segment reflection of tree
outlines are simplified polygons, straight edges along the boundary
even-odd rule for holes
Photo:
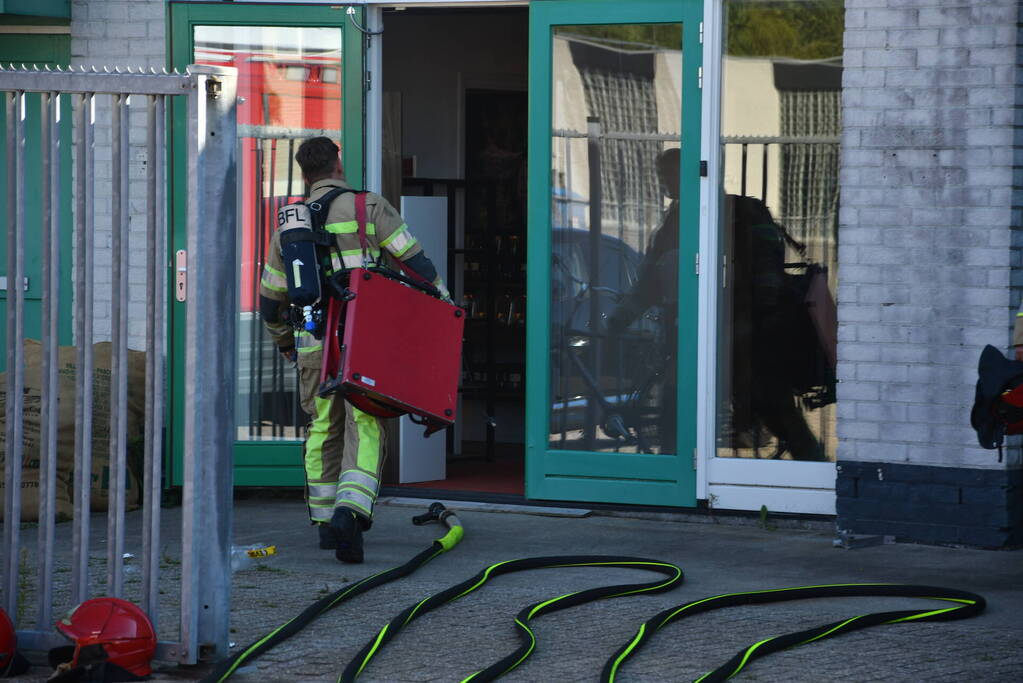
[[[731,1],[727,5],[727,25],[726,54],[736,56],[760,56],[789,57],[799,59],[822,59],[843,55],[844,0],[802,0],[752,1]]]
[[[671,24],[635,24],[613,25],[581,25],[565,27],[559,30],[559,34],[566,33],[579,37],[586,37],[595,39],[599,42],[615,43],[635,47],[642,46],[647,48],[656,47],[678,50],[682,45],[682,28],[679,23]]]

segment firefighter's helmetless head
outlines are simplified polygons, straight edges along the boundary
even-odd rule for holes
[[[321,136],[308,139],[299,146],[295,157],[302,171],[303,178],[309,185],[326,178],[334,178],[344,180],[345,176],[340,154],[340,149],[333,141],[326,137]]]

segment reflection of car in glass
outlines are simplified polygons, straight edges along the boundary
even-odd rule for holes
[[[650,430],[643,427],[654,422],[661,378],[663,338],[662,316],[656,307],[649,310],[620,335],[608,336],[606,320],[637,281],[642,256],[621,240],[607,235],[591,235],[589,231],[557,228],[553,230],[551,279],[552,283],[551,321],[552,327],[552,440],[567,448],[601,449],[633,445],[641,452],[653,452]],[[567,435],[579,430],[590,436]]]
[[[572,229],[554,229],[552,243],[552,325],[581,334],[603,333],[606,318],[614,309],[621,295],[628,291],[636,281],[640,257],[638,253],[619,239],[606,235],[599,235],[597,249],[599,256],[597,267],[591,269],[592,236],[588,231]],[[591,324],[590,316],[594,311],[598,315],[597,324]]]

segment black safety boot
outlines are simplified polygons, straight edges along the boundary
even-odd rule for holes
[[[337,540],[328,522],[321,522],[316,524],[318,529],[319,541],[319,549],[336,550],[338,546],[337,544]]]
[[[342,507],[335,509],[329,525],[337,544],[335,555],[339,561],[347,563],[363,563],[363,551],[362,526],[357,518],[356,514],[346,508]]]

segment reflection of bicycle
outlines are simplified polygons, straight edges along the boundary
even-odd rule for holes
[[[655,453],[665,450],[660,427],[664,418],[666,371],[671,365],[657,334],[650,333],[648,324],[639,333],[612,337],[607,334],[605,320],[610,309],[622,301],[624,293],[612,287],[592,285],[575,276],[555,253],[553,262],[575,290],[565,307],[556,306],[555,331],[558,340],[552,365],[554,385],[551,434],[561,434],[561,446],[569,447],[570,433],[581,432],[585,450],[634,449],[639,453]],[[656,316],[647,314],[645,320],[658,322]]]

